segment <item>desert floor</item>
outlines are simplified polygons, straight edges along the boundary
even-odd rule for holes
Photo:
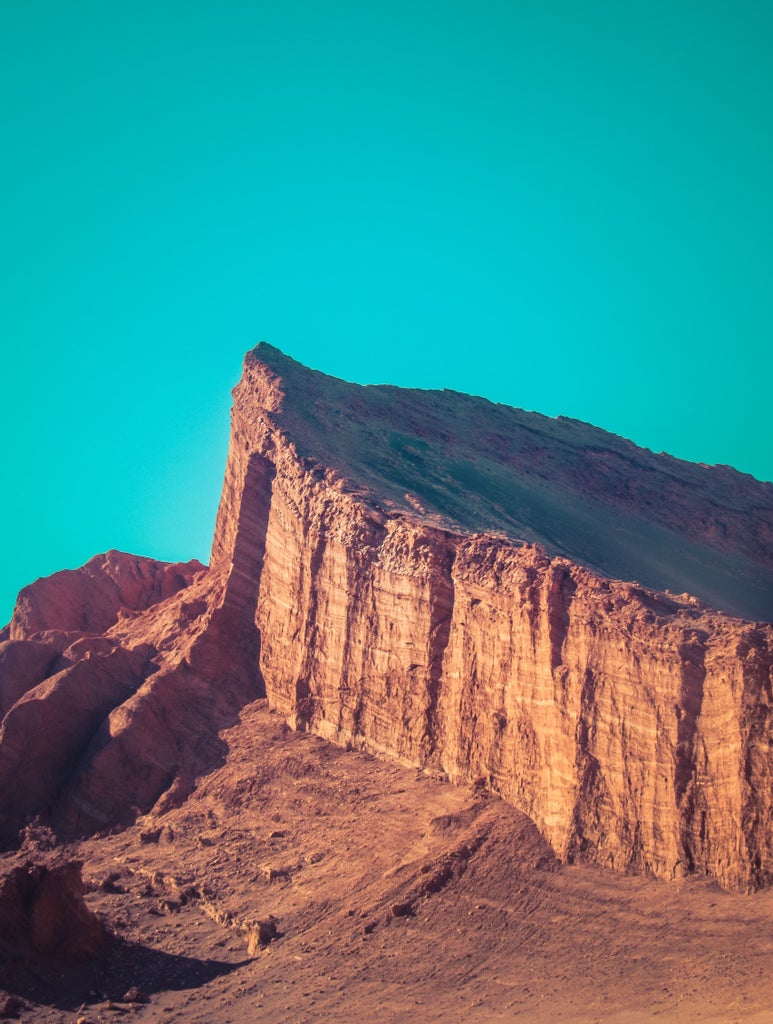
[[[84,968],[19,975],[11,986],[26,1002],[22,1021],[223,1024],[269,1020],[273,1024],[474,1022],[760,1022],[773,1020],[773,891],[739,897],[699,879],[666,883],[580,866],[560,866],[527,817],[496,799],[354,751],[339,750],[310,735],[292,733],[260,700],[243,711],[241,723],[223,734],[230,752],[225,764],[200,781],[187,802],[159,818],[144,818],[124,832],[71,845],[64,853],[83,861],[88,903],[119,937],[104,960]],[[278,935],[261,947],[259,921]]]

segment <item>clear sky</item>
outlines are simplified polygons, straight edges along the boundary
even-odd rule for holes
[[[169,559],[207,558],[226,453],[230,396],[245,351],[263,338],[304,363],[353,381],[461,389],[520,407],[582,418],[658,451],[773,478],[771,407],[773,341],[773,6],[769,2],[409,0],[234,2],[6,0],[0,11],[0,271],[2,540],[0,622],[8,621],[16,591],[25,583],[112,547]]]

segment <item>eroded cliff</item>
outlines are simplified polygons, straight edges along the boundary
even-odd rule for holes
[[[248,579],[255,551],[264,552],[256,600],[261,672],[270,702],[300,728],[443,771],[456,782],[479,779],[530,814],[562,858],[584,857],[623,870],[636,867],[665,878],[696,870],[737,889],[765,884],[773,873],[771,672],[773,629],[712,611],[693,596],[658,593],[636,583],[616,581],[539,546],[488,533],[474,533],[452,519],[456,508],[496,502],[486,490],[439,494],[440,462],[404,496],[378,488],[378,476],[361,461],[377,462],[390,437],[363,442],[352,421],[338,433],[323,430],[329,408],[364,421],[380,390],[326,382],[263,346],[250,355],[235,395],[231,452],[213,549],[213,563]],[[767,509],[773,509],[773,488],[743,479],[727,503],[725,474],[696,469],[704,488],[664,487],[681,465],[665,456],[658,458],[614,438],[628,452],[632,478],[592,497],[618,518],[618,535],[642,548],[641,561],[662,562],[662,577],[675,584],[692,570],[711,594],[732,576],[739,592],[753,556],[765,551],[756,564],[755,610],[763,611],[770,582]],[[392,421],[404,441],[407,431],[464,433],[468,451],[481,443],[459,415],[457,396],[434,396],[434,416],[412,410],[412,399],[386,388],[392,399]],[[660,471],[661,512],[639,536],[640,510],[625,520],[626,495]],[[580,424],[569,463],[585,491],[594,486],[575,466],[583,457],[589,429]],[[253,473],[261,480],[260,497],[243,501]],[[655,530],[668,535],[666,546],[648,548]],[[683,558],[674,569],[666,556],[681,543]],[[566,492],[566,519],[574,529],[572,493]],[[236,516],[232,510],[247,503],[256,514]]]
[[[148,587],[120,589],[124,572],[97,561],[65,600],[71,577],[36,584],[39,601],[21,603],[0,650],[0,782],[6,790],[35,770],[2,809],[0,835],[7,843],[30,814],[41,813],[63,834],[92,831],[154,807],[158,814],[179,802],[224,753],[219,735],[245,703],[262,693],[295,727],[442,772],[455,782],[480,782],[529,814],[562,860],[578,858],[670,878],[689,871],[707,875],[729,888],[752,889],[773,879],[773,692],[773,487],[725,468],[709,469],[654,455],[584,424],[510,410],[461,395],[350,385],[307,370],[267,345],[249,353],[234,398],[230,447],[209,570],[179,575],[179,567],[148,569]],[[65,729],[51,744],[35,738]]]

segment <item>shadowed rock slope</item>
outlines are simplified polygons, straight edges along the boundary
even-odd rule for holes
[[[26,820],[38,814],[66,837],[133,822],[139,812],[160,802],[158,810],[181,803],[189,793],[196,775],[222,760],[224,749],[217,731],[235,721],[241,706],[263,693],[258,669],[254,610],[232,598],[227,581],[195,562],[172,566],[114,551],[93,559],[81,569],[40,580],[23,590],[9,629],[12,638],[0,642],[0,843],[10,845]],[[106,604],[87,610],[86,625],[95,618],[112,623],[101,633],[73,628],[73,607],[84,590],[107,598]],[[133,606],[119,605],[113,584],[118,581],[174,580],[166,598],[163,586],[128,587]],[[24,622],[46,627],[27,633]]]
[[[151,808],[159,814],[183,800],[198,776],[223,758],[217,731],[232,723],[240,707],[261,694],[297,728],[435,770],[458,782],[478,780],[529,814],[562,860],[582,859],[670,878],[694,871],[741,890],[769,883],[773,874],[771,675],[773,663],[773,487],[727,469],[696,466],[643,450],[585,424],[509,409],[463,395],[350,385],[304,368],[263,344],[246,357],[242,380],[234,392],[231,443],[209,570],[192,577],[187,587],[116,618],[104,632],[39,620],[20,633],[21,611],[0,651],[0,691],[5,717],[0,735],[0,783],[5,788],[31,764],[40,765],[0,818],[7,842],[30,813],[47,814],[62,834],[93,830]],[[47,728],[68,737],[30,751],[30,741],[46,714]]]

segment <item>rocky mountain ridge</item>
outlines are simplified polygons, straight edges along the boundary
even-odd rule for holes
[[[0,646],[0,785],[14,796],[2,804],[0,832],[8,843],[31,814],[43,814],[65,837],[131,821],[142,810],[161,814],[180,803],[223,754],[219,731],[233,723],[241,707],[262,694],[295,728],[426,768],[455,782],[478,782],[527,812],[562,860],[580,859],[666,878],[697,872],[741,891],[768,884],[773,876],[772,772],[773,574],[773,488],[728,470],[689,466],[573,421],[555,421],[462,396],[357,387],[305,369],[267,345],[247,355],[242,379],[234,392],[231,442],[209,569],[157,566],[149,575],[176,583],[135,590],[131,608],[111,590],[109,623],[72,615],[74,591],[92,608],[94,567],[27,587]]]

